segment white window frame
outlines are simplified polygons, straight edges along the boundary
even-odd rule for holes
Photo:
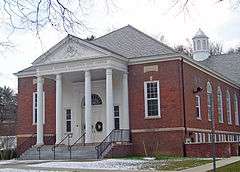
[[[238,98],[235,92],[234,97],[234,106],[235,120],[235,125],[239,126],[239,116],[238,103]]]
[[[223,108],[222,93],[221,89],[222,88],[218,87],[217,94],[217,99],[218,113],[218,119],[219,123],[224,123]],[[219,118],[220,116],[221,118],[222,119]]]
[[[198,108],[199,114],[195,114],[200,116],[196,116],[198,117],[196,118],[201,120],[202,119],[201,116],[201,100],[199,99],[201,99],[199,95],[195,95],[195,110],[196,112],[194,113],[198,112],[196,110],[196,108]],[[196,102],[196,97],[197,99],[197,105]]]
[[[210,82],[207,82],[207,102],[208,116],[208,121],[212,121],[212,116],[214,119],[214,105],[212,86]],[[212,114],[209,113],[211,112]]]
[[[37,107],[35,105],[35,97],[37,94],[37,92],[33,92],[33,106],[32,110],[33,108],[32,119],[33,119],[32,124],[35,125],[38,123],[36,122],[35,121],[35,109],[37,109]],[[43,124],[45,124],[45,92],[43,92]]]
[[[232,120],[231,105],[231,96],[228,90],[227,89],[226,96],[226,103],[227,117],[227,121],[229,125],[232,125]]]
[[[145,118],[159,118],[161,117],[160,106],[160,90],[159,81],[157,80],[153,81],[145,81],[144,84],[144,93],[145,109]],[[157,83],[157,92],[158,108],[158,115],[154,116],[149,116],[148,113],[148,100],[156,100],[156,98],[147,98],[147,84],[150,83]]]

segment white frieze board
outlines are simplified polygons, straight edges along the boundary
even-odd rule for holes
[[[93,47],[88,46],[86,42],[80,40],[74,39],[69,39],[65,41],[65,42],[55,49],[50,53],[49,53],[43,58],[41,60],[37,62],[37,65],[42,65],[54,63],[71,61],[74,60],[80,60],[83,58],[88,58],[101,57],[108,56],[109,54],[102,52],[98,50]]]

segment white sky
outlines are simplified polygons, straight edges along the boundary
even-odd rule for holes
[[[114,30],[129,24],[146,33],[158,39],[163,35],[168,45],[172,46],[182,44],[190,47],[191,38],[200,27],[210,39],[210,41],[222,43],[225,50],[231,47],[235,47],[240,45],[240,19],[239,21],[240,8],[235,10],[231,4],[230,5],[231,0],[226,0],[222,3],[216,3],[218,0],[193,0],[188,6],[189,12],[182,12],[181,9],[180,4],[172,8],[173,0],[114,0],[116,7],[113,7],[110,3],[110,10],[106,10],[106,6],[101,3],[105,0],[99,0],[94,4],[90,4],[90,7],[85,17],[85,23],[90,30],[76,36],[83,38],[89,37],[91,35],[100,36]],[[13,50],[0,54],[0,86],[7,85],[17,90],[17,77],[12,74],[31,65],[32,62],[40,55],[67,35],[64,33],[57,32],[50,27],[46,27],[41,33],[42,45],[35,35],[35,33],[27,32],[15,32],[10,38],[16,46]],[[5,31],[2,29],[0,32],[0,36],[4,36]]]

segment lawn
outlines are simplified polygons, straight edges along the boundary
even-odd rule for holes
[[[169,156],[161,155],[156,157],[156,160],[146,161],[139,166],[138,169],[141,170],[147,170],[151,169],[160,170],[168,170],[172,171],[172,170],[176,171],[190,168],[202,165],[209,163],[213,162],[212,161],[208,159],[196,158],[185,158],[185,157]],[[138,156],[129,156],[122,159],[131,160],[143,160],[144,157]]]
[[[217,172],[240,172],[240,161],[233,163],[225,166],[223,167],[217,168]],[[209,172],[211,172],[210,170]]]

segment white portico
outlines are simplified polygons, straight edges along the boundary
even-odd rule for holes
[[[43,145],[43,101],[44,89],[43,91],[44,78],[54,79],[56,82],[56,143],[60,142],[66,134],[71,133],[73,134],[72,140],[73,142],[79,138],[85,132],[85,142],[88,143],[101,142],[114,128],[129,129],[128,98],[128,84],[127,59],[81,39],[68,35],[66,38],[36,60],[33,64],[37,70],[37,141],[37,145]]]

